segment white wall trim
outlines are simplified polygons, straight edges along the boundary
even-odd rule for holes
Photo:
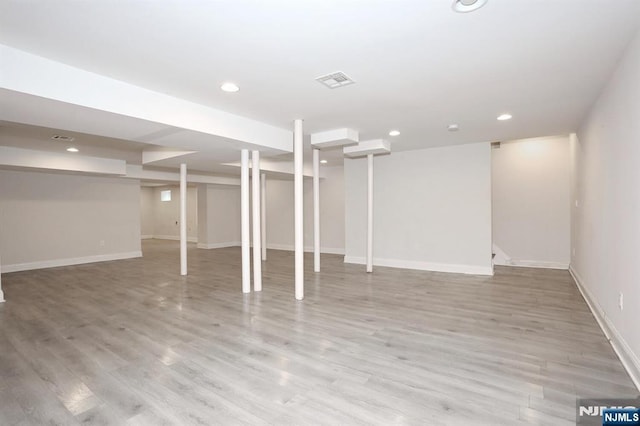
[[[507,254],[498,246],[494,243],[492,246],[493,252],[495,256],[493,260],[493,265],[520,267],[540,268],[551,269],[558,269],[565,270],[569,269],[569,264],[561,262],[549,261],[528,260],[514,259]]]
[[[584,284],[584,281],[571,264],[569,271],[584,299],[606,337],[637,388],[640,392],[640,358],[634,352],[619,332],[607,317],[606,313],[602,308],[593,295]]]
[[[197,244],[197,248],[202,249],[212,249],[221,248],[232,247],[236,247],[241,245],[241,241],[234,241],[232,242],[227,242],[211,243],[205,244],[207,243],[199,243]]]
[[[153,235],[152,237],[153,239],[170,240],[179,241],[180,237],[179,236],[165,235]],[[187,241],[193,243],[197,243],[198,241],[197,237],[189,237],[188,236]]]
[[[493,275],[493,268],[490,266],[463,265],[457,264],[445,264],[417,261],[412,261],[396,259],[388,259],[374,258],[372,263],[376,266],[390,267],[408,269],[442,272],[453,273],[457,273],[477,275]],[[361,264],[366,264],[366,259],[363,257],[345,256],[344,263]]]
[[[155,237],[152,235],[141,235],[141,240],[149,239],[153,239]]]
[[[501,248],[494,243],[492,245],[493,252],[495,256],[493,260],[494,265],[501,265],[505,266],[511,264],[511,257],[506,254]]]
[[[129,252],[89,256],[74,258],[70,258],[50,260],[41,261],[17,264],[3,265],[2,269],[2,273],[6,273],[30,270],[66,266],[98,262],[119,260],[142,257],[142,251],[134,251]]]
[[[547,261],[525,260],[510,259],[507,263],[502,263],[495,261],[493,264],[503,266],[523,267],[538,268],[552,269],[569,270],[569,264],[567,263]]]
[[[267,249],[281,250],[290,251],[294,251],[294,245],[271,243],[267,243]],[[320,250],[321,253],[329,254],[333,254],[344,255],[346,250],[343,248],[321,247]],[[314,252],[313,246],[304,246],[304,252]]]

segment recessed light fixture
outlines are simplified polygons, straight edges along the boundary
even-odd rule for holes
[[[322,164],[326,164],[329,162],[326,160],[321,160],[320,163]]]
[[[79,149],[78,149],[74,147],[69,147],[66,149],[68,152],[72,152],[74,153],[79,152]]]
[[[458,124],[450,124],[448,127],[448,131],[453,132],[460,130]]]
[[[502,121],[510,120],[512,117],[512,115],[507,113],[506,113],[499,115],[497,118],[497,120]]]
[[[392,130],[389,132],[389,136],[396,136],[400,135],[400,131],[396,130]]]
[[[456,12],[461,13],[465,13],[474,11],[480,8],[486,4],[488,0],[454,0],[452,5],[452,9]]]
[[[240,87],[235,84],[230,82],[225,82],[220,87],[222,91],[233,93],[231,92],[238,92]]]

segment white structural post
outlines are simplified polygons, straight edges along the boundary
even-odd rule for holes
[[[320,272],[320,199],[319,176],[320,172],[319,153],[319,149],[313,148],[313,185],[314,207],[314,272]]]
[[[295,253],[295,298],[301,301],[304,297],[304,251],[303,200],[303,122],[300,118],[294,121],[294,220],[295,237],[294,239]]]
[[[243,293],[248,293],[251,291],[250,276],[250,240],[249,217],[249,151],[243,148],[241,151],[241,231],[242,249],[242,289]]]
[[[182,276],[187,275],[187,169],[186,164],[182,163],[180,166],[180,258],[181,274]]]
[[[267,253],[266,230],[266,174],[262,172],[261,177],[261,188],[260,192],[261,196],[261,233],[262,255],[262,260],[265,261],[267,260]]]
[[[261,240],[262,236],[261,229],[261,209],[260,178],[260,152],[257,150],[252,150],[252,197],[253,225],[253,257],[254,279],[254,291],[262,291],[261,261]]]
[[[367,242],[366,265],[366,270],[369,274],[373,269],[373,158],[374,158],[373,154],[367,154],[368,168],[368,195],[367,199],[368,203],[367,208]]]
[[[1,259],[0,261],[0,303],[1,303],[5,301],[3,292],[2,288],[1,267]]]

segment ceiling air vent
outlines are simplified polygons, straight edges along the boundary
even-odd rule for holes
[[[74,140],[74,138],[69,136],[57,135],[55,135],[51,137],[51,139],[56,140],[64,141],[66,142],[70,142]]]
[[[498,142],[492,142],[491,144],[491,148],[494,149],[500,149],[501,145],[501,142],[497,141]]]
[[[341,87],[355,83],[356,82],[341,71],[332,73],[316,78],[316,82],[317,81],[329,88],[332,89]]]

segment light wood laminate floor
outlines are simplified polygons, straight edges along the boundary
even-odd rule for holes
[[[363,266],[343,265],[341,256],[323,255],[323,273],[313,274],[311,257],[306,258],[306,299],[301,303],[293,299],[293,253],[273,250],[264,264],[263,293],[241,294],[240,248],[199,250],[189,246],[189,277],[179,277],[178,243],[152,240],[143,242],[145,258],[8,274],[2,275],[7,302],[0,306],[0,425],[57,424],[161,425],[308,424],[411,424],[422,425],[575,424],[575,397],[637,396],[636,391],[566,271],[508,268],[497,268],[494,278],[380,268],[367,275]]]

